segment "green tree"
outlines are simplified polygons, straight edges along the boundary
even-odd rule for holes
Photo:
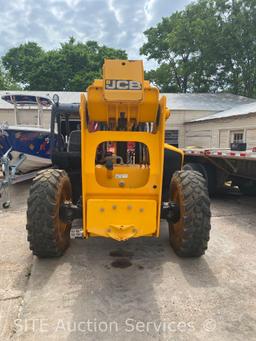
[[[2,61],[5,68],[9,73],[12,78],[17,82],[24,84],[25,88],[29,83],[32,77],[33,77],[33,73],[37,65],[38,59],[43,56],[44,52],[42,48],[36,43],[32,42],[25,43],[27,44],[22,44],[16,48],[12,48],[7,52],[5,56],[2,57]]]
[[[28,43],[12,49],[3,57],[3,63],[5,67],[11,74],[14,79],[22,83],[25,89],[33,90],[66,91],[81,91],[85,90],[87,86],[91,84],[94,79],[100,77],[101,73],[101,69],[105,58],[112,58],[127,59],[126,51],[110,48],[106,46],[100,46],[96,41],[89,41],[85,43],[77,42],[72,36],[68,42],[61,44],[60,48],[53,50],[45,51],[35,43]]]
[[[163,93],[174,92],[179,92],[180,89],[175,80],[175,75],[172,68],[171,68],[169,64],[165,63],[162,63],[160,67],[155,70],[151,70],[147,72],[145,72],[145,79],[150,80],[154,85],[159,87]]]
[[[200,0],[186,7],[183,11],[177,12],[167,18],[163,18],[158,25],[145,31],[147,41],[140,50],[141,54],[146,55],[148,59],[155,59],[160,64],[160,68],[151,73],[156,84],[163,88],[181,92],[202,92],[231,91],[237,94],[249,96],[256,96],[256,36],[255,32],[256,22],[256,0]],[[162,78],[166,71],[166,79]]]
[[[180,92],[184,92],[193,91],[195,86],[200,91],[209,91],[212,84],[211,79],[212,72],[215,72],[214,61],[211,52],[211,48],[209,45],[209,40],[214,45],[216,38],[218,29],[212,6],[205,6],[205,1],[199,1],[198,3],[190,5],[183,11],[177,12],[167,18],[163,18],[161,22],[155,27],[151,28],[144,32],[147,38],[147,41],[140,50],[141,54],[145,54],[150,59],[156,59],[160,64],[164,63],[167,71],[167,65],[169,70],[166,76],[169,77],[169,82],[173,84],[175,89]],[[208,62],[204,63],[206,57],[208,58]],[[201,69],[204,64],[204,70]]]
[[[22,88],[16,83],[14,81],[10,75],[4,69],[1,63],[0,64],[0,89],[3,90],[18,90]]]
[[[0,67],[0,89],[5,89],[5,78],[2,70]]]
[[[223,87],[235,93],[251,97],[256,97],[256,4],[255,0],[234,0],[230,2],[223,0],[216,4],[217,11],[221,11],[227,15],[224,17],[218,16],[219,24],[222,29],[222,34],[220,38],[220,46],[223,50],[223,58],[221,68],[220,77],[223,81]]]

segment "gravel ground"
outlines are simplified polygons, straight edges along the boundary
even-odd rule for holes
[[[154,340],[255,340],[256,330],[256,252],[255,233],[256,203],[255,198],[227,195],[212,200],[212,232],[208,250],[205,256],[199,259],[179,259],[169,247],[167,225],[162,221],[161,237],[157,239],[144,238],[131,240],[121,244],[115,241],[97,238],[86,240],[72,240],[70,248],[62,258],[51,260],[39,260],[31,255],[26,241],[25,216],[27,191],[29,184],[16,184],[14,191],[12,207],[7,211],[0,211],[0,240],[1,244],[0,263],[0,340],[73,340]]]

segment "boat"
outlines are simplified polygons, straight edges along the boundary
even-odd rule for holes
[[[15,125],[9,125],[7,121],[0,125],[0,158],[4,156],[9,150],[10,166],[17,164],[17,160],[22,157],[24,161],[20,163],[16,173],[27,173],[47,167],[51,166],[50,151],[50,129],[41,128],[41,114],[44,107],[48,107],[52,105],[52,101],[50,98],[46,97],[30,95],[16,94],[7,94],[1,97],[2,99],[14,105]],[[24,111],[24,106],[27,106],[37,108],[37,117],[35,125],[23,125],[22,122],[17,124],[18,113],[21,108]],[[29,115],[29,110],[27,114]]]

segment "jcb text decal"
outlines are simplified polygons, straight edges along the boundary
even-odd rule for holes
[[[142,87],[141,83],[137,81],[127,80],[106,80],[105,83],[105,89],[108,90],[141,90],[142,88]]]

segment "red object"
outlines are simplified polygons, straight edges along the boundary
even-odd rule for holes
[[[135,149],[135,142],[128,142],[128,144],[127,149],[130,150],[134,151]]]

